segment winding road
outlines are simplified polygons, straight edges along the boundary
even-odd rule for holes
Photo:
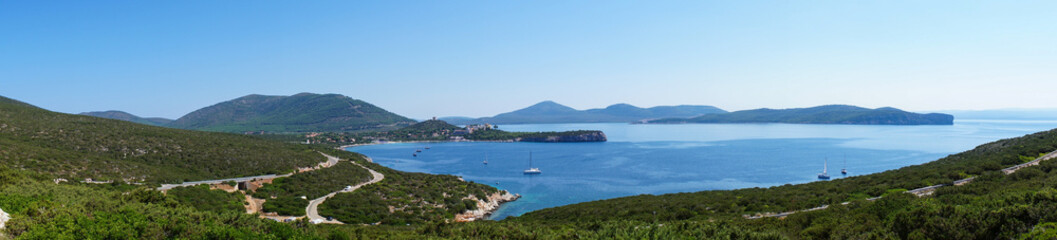
[[[255,180],[263,180],[284,177],[289,177],[295,173],[289,173],[280,175],[272,174],[255,176],[234,178],[211,180],[189,182],[185,182],[180,184],[163,184],[155,190],[162,191],[166,191],[173,188],[180,187],[185,187],[206,184],[218,184],[229,181],[240,182]],[[324,168],[334,166],[339,160],[339,158],[322,153],[321,154],[329,160],[322,162],[317,165],[318,168]]]
[[[363,166],[354,162],[352,163],[362,167],[371,173],[373,178],[369,181],[352,186],[351,187],[330,193],[324,196],[310,201],[306,209],[307,216],[312,223],[322,223],[343,224],[342,222],[335,220],[328,220],[318,214],[318,206],[328,199],[339,193],[354,191],[366,185],[379,182],[384,179],[384,175],[369,168]]]
[[[350,162],[369,171],[372,175],[372,179],[366,182],[333,192],[319,198],[311,200],[306,208],[306,216],[314,223],[323,223],[344,224],[335,220],[328,220],[318,214],[318,206],[328,199],[339,193],[346,192],[352,192],[366,185],[376,183],[382,181],[385,176],[380,173],[355,162]],[[164,184],[155,190],[164,191],[178,187],[185,187],[203,184],[218,184],[231,181],[240,182],[255,180],[265,180],[291,176],[296,173],[289,173],[280,175],[273,174],[256,176],[234,178],[186,182],[179,184]],[[319,163],[317,167],[308,169],[302,168],[299,172],[309,171],[333,166],[337,164],[340,159],[336,157],[320,152],[323,156],[327,157],[327,161]],[[368,162],[372,159],[367,158]]]

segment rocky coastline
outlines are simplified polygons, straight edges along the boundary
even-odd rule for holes
[[[10,215],[2,210],[1,208],[0,210],[0,229],[4,229],[7,221],[10,220]]]
[[[504,203],[514,201],[521,197],[519,194],[512,194],[504,190],[502,190],[488,196],[486,201],[481,200],[471,196],[467,198],[477,201],[477,209],[473,210],[468,210],[455,216],[455,222],[469,222],[484,219],[493,213]]]

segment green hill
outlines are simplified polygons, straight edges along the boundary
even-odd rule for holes
[[[440,120],[426,120],[428,121],[423,121],[404,128],[399,129],[393,132],[406,133],[430,133],[446,131],[452,131],[456,130],[463,129],[459,127]]]
[[[250,95],[223,102],[194,111],[172,122],[168,126],[178,128],[210,131],[229,132],[341,132],[384,129],[394,129],[412,124],[414,120],[392,113],[363,101],[336,94],[323,94],[301,93],[291,96],[278,96]]]
[[[827,105],[809,108],[779,109],[760,109],[739,111],[722,114],[708,114],[691,118],[670,118],[646,121],[649,123],[785,123],[808,124],[854,124],[877,125],[952,125],[954,117],[950,115],[937,113],[924,114],[912,113],[889,107],[872,109],[843,105]]]
[[[174,120],[163,118],[144,118],[125,112],[121,111],[111,110],[112,111],[88,112],[81,113],[78,115],[84,115],[104,118],[127,121],[137,123],[149,125],[160,126],[164,126],[172,122]]]
[[[290,172],[300,166],[310,166],[326,160],[307,146],[285,144],[253,137],[229,134],[192,131],[158,127],[81,115],[75,115],[52,112],[0,96],[0,159],[6,166],[52,174],[73,179],[94,178],[98,180],[115,180],[128,179],[132,181],[169,182]]]

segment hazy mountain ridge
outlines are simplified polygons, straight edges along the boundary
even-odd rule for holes
[[[323,94],[301,93],[291,96],[270,96],[253,94],[220,103],[194,111],[172,122],[167,126],[186,129],[229,132],[247,132],[258,131],[281,132],[302,132],[325,131],[338,132],[390,128],[409,125],[415,122],[411,119],[395,114],[366,102],[337,94]]]
[[[146,118],[140,117],[136,115],[121,111],[115,110],[108,110],[110,111],[105,111],[87,112],[79,113],[79,115],[84,115],[105,118],[125,121],[149,125],[160,126],[164,126],[170,123],[175,120],[164,118],[156,117]]]
[[[453,124],[477,124],[481,123],[504,124],[558,123],[593,123],[616,122],[630,122],[648,119],[665,118],[683,118],[714,113],[727,113],[723,110],[712,106],[685,105],[673,106],[662,106],[647,108],[642,108],[627,104],[616,104],[600,109],[577,110],[551,101],[544,101],[522,109],[489,117],[475,119],[462,117],[446,117],[441,119]]]
[[[952,125],[954,116],[947,114],[935,113],[923,114],[908,112],[896,108],[886,107],[871,109],[847,105],[826,105],[808,108],[778,109],[759,109],[738,111],[724,114],[711,114],[690,118],[672,118],[647,121],[646,123],[786,123],[811,124],[851,124],[874,125]]]

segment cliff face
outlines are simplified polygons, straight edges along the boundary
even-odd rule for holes
[[[607,141],[607,137],[603,132],[599,131],[591,131],[586,133],[571,135],[562,135],[558,134],[545,136],[541,136],[525,137],[518,138],[514,141],[527,142],[603,142]]]

